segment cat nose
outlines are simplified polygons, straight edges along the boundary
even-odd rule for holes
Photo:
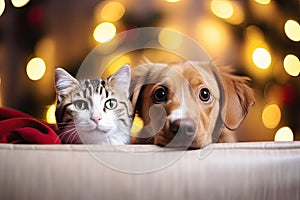
[[[100,115],[93,115],[92,119],[97,125],[98,123],[101,119],[102,119]]]

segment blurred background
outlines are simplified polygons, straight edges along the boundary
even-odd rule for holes
[[[300,69],[300,24],[300,0],[241,0],[237,1],[221,0],[112,0],[105,1],[88,0],[0,0],[0,106],[17,109],[50,123],[55,123],[54,114],[55,106],[54,73],[55,67],[62,67],[75,76],[77,71],[87,54],[99,44],[106,43],[120,32],[139,27],[158,27],[172,29],[183,33],[192,38],[205,48],[211,57],[220,65],[230,65],[234,67],[238,74],[246,75],[251,77],[256,96],[256,104],[250,111],[246,119],[238,131],[239,141],[300,140],[300,81],[299,77]],[[158,39],[160,45],[176,49],[181,38],[170,36],[167,31],[162,31]],[[153,53],[145,50],[140,53],[155,62],[162,62],[167,59],[172,61],[172,55]],[[126,63],[133,65],[137,64],[136,59],[129,55],[118,58],[116,67]]]

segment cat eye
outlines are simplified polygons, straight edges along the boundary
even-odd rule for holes
[[[154,102],[157,103],[166,102],[167,100],[167,89],[164,87],[161,86],[157,88],[154,92],[154,93],[152,97]]]
[[[88,109],[88,105],[86,101],[82,100],[78,100],[74,102],[73,103],[76,109],[80,110],[84,110]]]
[[[211,96],[210,92],[208,88],[201,88],[199,91],[199,99],[203,102],[207,103],[210,102],[211,98]]]
[[[117,100],[112,98],[113,99],[108,99],[105,103],[105,108],[110,109],[108,110],[112,110],[116,108],[118,104],[117,105]]]

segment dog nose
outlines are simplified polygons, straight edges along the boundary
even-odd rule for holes
[[[191,119],[178,119],[171,123],[170,128],[173,134],[175,135],[180,132],[181,133],[185,134],[189,136],[193,136],[194,135],[196,130],[196,126],[195,122]]]

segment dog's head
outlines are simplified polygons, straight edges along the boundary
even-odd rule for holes
[[[142,64],[133,69],[132,74],[132,79],[130,91],[132,95],[131,99],[136,111],[144,122],[144,127],[136,138],[136,143],[152,143],[164,146],[187,147],[200,148],[212,142],[217,142],[220,133],[220,129],[224,126],[229,129],[236,129],[244,119],[249,109],[254,104],[254,97],[252,89],[247,86],[248,78],[233,75],[231,68],[218,69],[208,64],[202,64],[195,62],[182,62],[169,64],[153,63]]]

